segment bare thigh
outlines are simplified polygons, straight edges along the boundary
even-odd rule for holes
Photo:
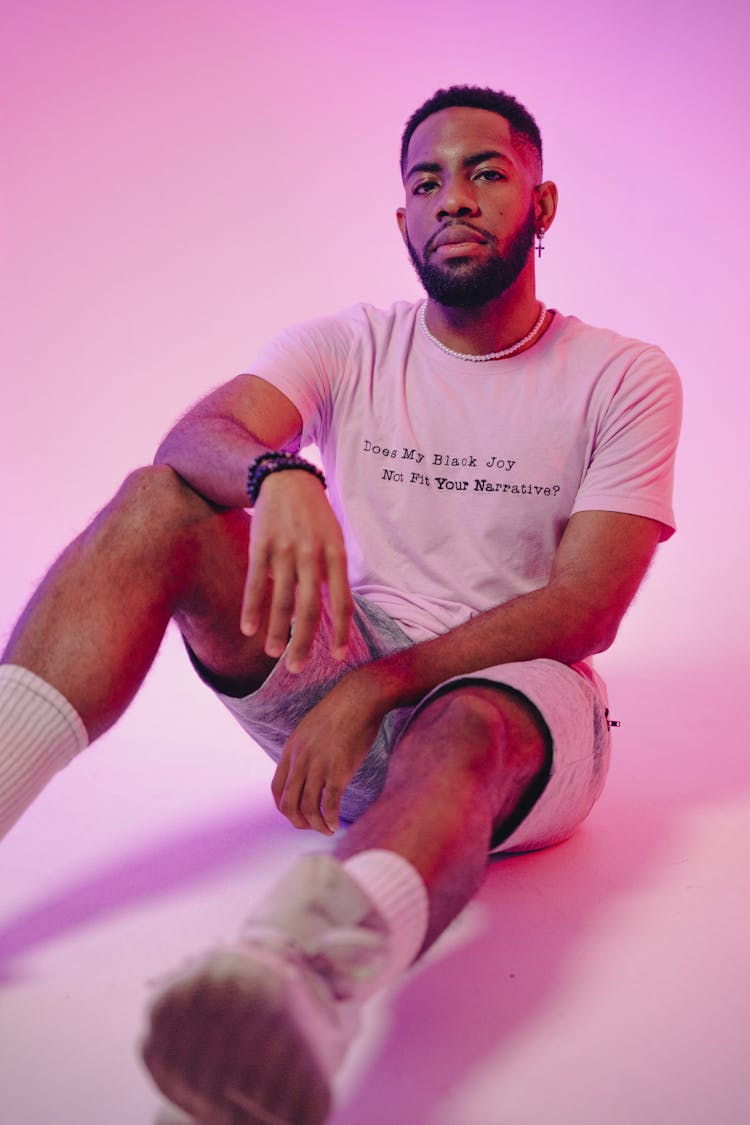
[[[73,704],[93,739],[110,727],[131,701],[153,661],[170,618],[174,618],[196,655],[213,671],[250,688],[263,681],[274,662],[264,654],[264,630],[252,638],[244,637],[238,625],[247,558],[250,521],[246,512],[222,510],[208,503],[166,466],[150,466],[131,473],[113,499],[57,559],[24,610],[8,642],[3,660],[24,666],[55,687]]]
[[[248,637],[240,630],[240,616],[247,569],[252,517],[244,510],[216,508],[193,493],[202,516],[189,529],[185,548],[190,558],[190,579],[185,585],[174,609],[173,618],[191,652],[219,690],[234,695],[244,695],[258,689],[277,661],[264,652],[271,588],[269,583],[260,630],[254,637]]]
[[[107,554],[107,567],[115,577],[119,569],[124,576],[138,574],[138,587],[146,600],[132,605],[132,619],[149,606],[172,617],[195,656],[215,678],[249,692],[266,678],[275,661],[264,654],[265,617],[258,635],[248,638],[240,631],[240,614],[248,560],[251,520],[246,510],[221,508],[204,499],[167,466],[149,466],[130,475],[110,505],[101,514],[86,536],[101,540],[99,555]]]

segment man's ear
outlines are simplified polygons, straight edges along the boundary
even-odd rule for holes
[[[406,222],[406,211],[404,207],[399,207],[396,212],[396,219],[403,240],[405,244],[408,244],[408,238]]]
[[[534,188],[534,207],[535,225],[537,229],[548,230],[554,220],[558,204],[558,190],[556,184],[551,181],[546,181]]]

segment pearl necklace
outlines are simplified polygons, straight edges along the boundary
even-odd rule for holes
[[[529,333],[516,343],[500,351],[479,355],[462,353],[449,348],[437,339],[430,331],[426,323],[426,303],[421,307],[420,318],[421,326],[428,339],[445,353],[455,358],[472,362],[484,362],[508,357],[515,354],[534,339],[542,327],[547,310],[544,304],[540,302],[540,312],[537,320]]]

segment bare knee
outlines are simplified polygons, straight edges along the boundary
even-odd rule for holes
[[[197,528],[216,519],[216,509],[196,493],[168,466],[149,466],[134,470],[125,480],[115,495],[71,547],[72,558],[96,558],[99,566],[114,570],[120,565],[126,566],[128,575],[145,577],[158,572],[177,578],[185,576],[194,564],[200,538]]]
[[[111,501],[100,513],[84,537],[88,543],[97,545],[99,549],[119,555],[123,551],[130,556],[133,552],[144,557],[167,557],[178,547],[188,547],[199,525],[216,520],[217,509],[193,490],[167,465],[139,467],[128,475]]]
[[[140,520],[150,525],[174,526],[188,523],[212,513],[215,509],[184,482],[174,470],[165,465],[151,465],[136,469],[128,475],[115,496],[109,509],[115,513]]]
[[[510,772],[521,781],[531,780],[544,768],[547,756],[546,733],[533,707],[520,697],[497,688],[481,684],[477,684],[453,689],[435,697],[415,718],[405,737],[429,747],[428,754],[439,759],[436,765],[442,770],[469,774],[478,784],[493,787],[499,777],[507,777]]]

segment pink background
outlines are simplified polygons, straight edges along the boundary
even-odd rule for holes
[[[396,154],[404,119],[435,87],[461,81],[506,88],[528,104],[545,135],[546,175],[558,182],[562,203],[537,276],[545,303],[662,345],[684,375],[686,412],[676,495],[679,534],[665,545],[613,652],[601,659],[623,727],[608,792],[579,838],[559,850],[493,869],[480,901],[398,999],[387,1048],[378,1029],[345,1075],[341,1123],[536,1125],[551,1118],[572,1125],[739,1122],[749,1109],[741,1025],[747,1022],[748,812],[747,570],[750,557],[745,437],[750,401],[744,336],[750,239],[746,214],[749,15],[742,0],[507,4],[497,0],[379,3],[209,0],[4,0],[0,12],[2,179],[2,523],[0,630],[6,631],[50,559],[107,498],[130,467],[147,462],[174,417],[207,389],[245,368],[257,346],[283,325],[363,299],[381,304],[420,293],[393,221],[401,196]],[[0,969],[8,980],[0,1009],[0,1122],[9,1125],[152,1121],[158,1104],[131,1056],[143,998],[132,983],[231,928],[275,863],[310,844],[271,818],[267,769],[191,676],[173,637],[127,720],[53,786],[4,844],[0,861]],[[508,963],[519,957],[528,976],[523,1002],[506,992]],[[427,1021],[435,1040],[422,1051],[437,1067],[407,1053]],[[473,947],[471,974],[450,941]],[[486,980],[502,982],[486,1007]]]

